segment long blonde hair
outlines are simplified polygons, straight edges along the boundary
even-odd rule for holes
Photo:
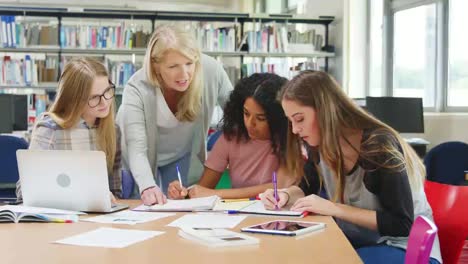
[[[340,87],[338,83],[327,73],[318,71],[303,71],[286,84],[281,95],[281,100],[292,100],[301,105],[311,107],[316,111],[320,137],[318,149],[320,156],[332,170],[335,174],[337,182],[333,201],[343,200],[345,184],[344,156],[340,144],[340,139],[344,139],[351,146],[344,133],[347,129],[355,129],[359,130],[370,129],[374,130],[373,134],[362,144],[368,146],[360,151],[359,156],[377,166],[393,170],[406,170],[413,193],[421,188],[425,174],[425,169],[420,159],[415,152],[394,129],[370,115],[350,99]],[[297,148],[298,137],[295,134],[290,143]],[[377,159],[383,154],[387,154],[391,159],[383,160]],[[383,136],[389,136],[396,140],[381,140]],[[321,180],[320,170],[317,165],[316,167]],[[398,146],[401,146],[402,153]]]
[[[201,105],[203,75],[200,59],[201,59],[201,53],[193,34],[185,30],[177,25],[160,25],[155,31],[149,40],[144,60],[144,68],[147,79],[152,86],[162,91],[160,74],[156,71],[154,65],[163,62],[168,51],[175,51],[181,54],[190,60],[195,64],[195,68],[191,82],[188,88],[183,94],[178,103],[176,117],[180,121],[194,121],[197,117],[200,111]]]
[[[54,121],[64,129],[69,129],[74,127],[79,121],[84,110],[88,103],[93,83],[96,77],[108,77],[107,71],[104,65],[96,60],[91,58],[74,58],[66,64],[60,78],[56,98],[54,102],[50,107],[48,114]],[[106,155],[108,171],[112,170],[114,163],[116,148],[116,133],[114,120],[115,100],[111,104],[108,116],[100,119],[96,131],[97,149],[104,151]]]

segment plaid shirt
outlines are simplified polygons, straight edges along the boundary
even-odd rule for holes
[[[32,133],[29,149],[54,150],[96,150],[96,131],[95,127],[90,128],[82,118],[79,123],[72,129],[64,129],[57,124],[51,117],[45,114],[40,117],[35,126]],[[121,197],[122,190],[121,177],[121,161],[120,138],[120,130],[116,125],[117,141],[116,154],[113,169],[113,171],[108,173],[110,191],[118,197]],[[16,191],[17,197],[21,197],[21,188],[20,181],[18,181]]]

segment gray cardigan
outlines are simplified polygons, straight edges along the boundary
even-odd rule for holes
[[[156,122],[156,104],[157,104],[155,87],[150,84],[146,79],[145,69],[139,69],[129,80],[124,89],[122,103],[117,115],[116,120],[121,129],[122,135],[122,155],[124,168],[129,169],[138,185],[140,192],[148,188],[156,185],[156,181],[157,175],[155,175],[158,162],[157,151],[157,140],[158,128]],[[228,77],[221,64],[214,59],[202,53],[201,60],[203,79],[202,108],[199,117],[195,120],[194,133],[194,139],[192,143],[192,158],[189,173],[196,173],[199,175],[191,175],[188,177],[200,177],[201,170],[206,157],[206,136],[212,117],[213,111],[217,103],[223,107],[226,102],[230,93],[233,89],[232,85]],[[197,149],[196,157],[194,154]]]

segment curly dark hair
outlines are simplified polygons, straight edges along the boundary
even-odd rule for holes
[[[222,120],[222,131],[228,140],[237,140],[237,142],[250,139],[249,135],[244,123],[243,109],[245,100],[250,97],[254,99],[263,109],[268,123],[271,137],[271,143],[274,154],[278,156],[282,162],[285,158],[288,125],[288,121],[280,103],[277,99],[277,97],[283,85],[287,83],[287,79],[271,73],[256,73],[239,81],[230,95],[229,99],[224,108],[224,112]]]

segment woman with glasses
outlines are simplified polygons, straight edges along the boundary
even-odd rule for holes
[[[107,71],[103,64],[91,58],[75,58],[66,64],[60,78],[56,97],[48,112],[43,113],[36,122],[31,136],[30,149],[54,150],[100,150],[106,154],[108,173],[111,192],[115,195],[121,196],[120,153],[119,133],[114,121],[115,103],[113,99],[115,94],[115,87],[109,80]],[[20,181],[17,185],[17,196],[21,197]]]
[[[168,184],[180,176],[183,185],[187,185],[189,172],[196,177],[200,177],[206,153],[206,136],[211,121],[214,108],[217,103],[223,106],[232,89],[232,85],[221,64],[211,57],[202,54],[192,33],[175,26],[161,25],[156,30],[149,41],[144,61],[144,66],[132,76],[124,88],[122,104],[117,117],[117,121],[122,130],[122,148],[124,167],[128,168],[133,176],[140,190],[135,190],[134,197],[140,196],[144,204],[165,203]]]

